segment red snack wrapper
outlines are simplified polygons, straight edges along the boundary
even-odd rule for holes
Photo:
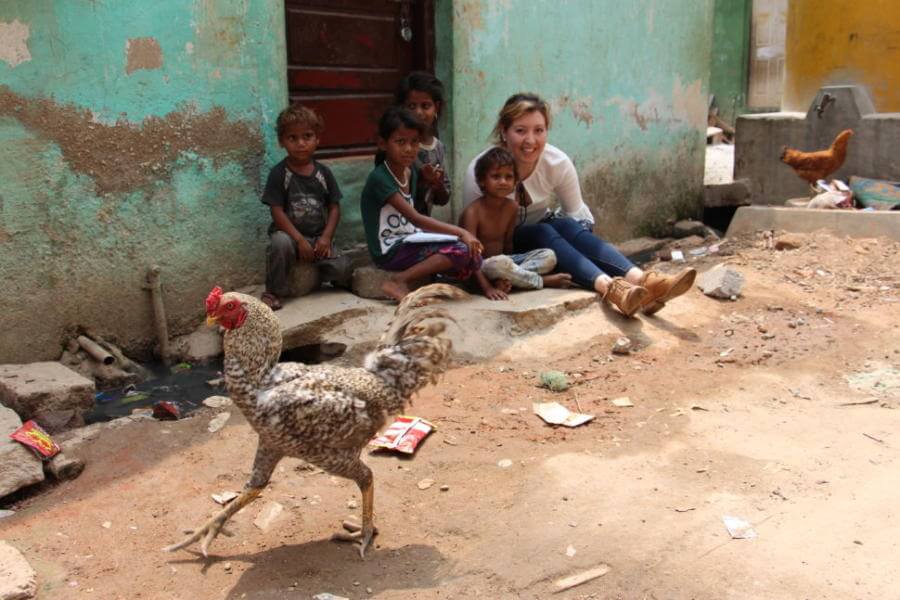
[[[381,449],[393,450],[405,454],[413,454],[418,444],[435,428],[431,423],[419,417],[407,416],[399,416],[383,433],[369,442],[369,446],[374,450]]]
[[[52,440],[47,432],[31,419],[16,430],[9,437],[31,448],[38,453],[41,458],[51,458],[60,452],[61,448]]]

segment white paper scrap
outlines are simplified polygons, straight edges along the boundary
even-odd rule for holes
[[[533,412],[546,422],[550,424],[561,425],[569,427],[576,427],[588,422],[594,418],[594,415],[579,413],[574,413],[557,402],[550,403],[533,403]]]
[[[737,517],[729,516],[723,516],[723,521],[730,535],[734,539],[751,539],[757,537],[757,533],[753,528],[751,524]]]

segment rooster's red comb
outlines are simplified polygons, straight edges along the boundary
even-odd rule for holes
[[[205,302],[206,304],[206,310],[207,314],[213,313],[217,308],[219,304],[223,292],[222,288],[218,287],[214,287],[207,297]]]

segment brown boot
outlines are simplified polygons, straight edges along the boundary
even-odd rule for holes
[[[606,292],[603,297],[603,300],[607,301],[614,306],[627,317],[631,317],[645,302],[649,292],[643,287],[631,284],[622,278],[616,277],[610,281]]]
[[[688,291],[692,286],[696,277],[696,269],[688,268],[674,275],[667,275],[654,272],[646,272],[640,284],[648,290],[648,294],[641,309],[644,315],[652,315],[664,307],[666,302]]]

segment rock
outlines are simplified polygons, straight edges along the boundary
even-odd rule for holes
[[[441,485],[439,489],[443,492],[449,491],[450,487],[449,485],[445,484],[443,485]]]
[[[271,526],[281,515],[284,509],[283,505],[274,501],[269,501],[262,509],[254,521],[254,525],[258,528],[266,532]]]
[[[389,299],[381,290],[381,285],[391,276],[390,272],[379,269],[373,266],[365,266],[356,269],[353,273],[352,280],[352,293],[363,298],[376,299]],[[412,291],[431,282],[427,278],[410,283],[409,287]]]
[[[676,238],[685,238],[691,236],[697,236],[702,237],[706,236],[706,226],[701,222],[693,220],[682,220],[674,223],[672,235]]]
[[[36,573],[19,550],[4,541],[0,540],[0,600],[25,600],[35,597],[37,590]]]
[[[224,491],[219,494],[211,494],[211,498],[218,504],[223,505],[227,504],[238,497],[240,495],[236,492],[232,491]]]
[[[14,512],[16,511],[8,510],[3,509],[5,510],[0,510],[0,519],[1,519],[12,516],[16,513]]]
[[[174,338],[171,342],[170,347],[171,356],[175,361],[202,362],[223,354],[222,338],[217,327],[208,326],[204,323],[192,333]]]
[[[291,270],[288,276],[288,296],[293,297],[304,296],[319,288],[321,284],[321,277],[319,267],[313,264],[298,261]]]
[[[435,482],[433,479],[427,478],[419,481],[417,484],[418,489],[425,490],[433,486]]]
[[[721,264],[719,264],[700,275],[697,280],[697,284],[701,291],[708,296],[716,298],[725,299],[735,298],[741,295],[742,288],[744,281],[743,276],[738,272]]]
[[[82,376],[58,362],[40,362],[27,364],[12,364],[0,365],[0,403],[16,411],[22,419],[29,420],[39,414],[57,411],[73,410],[81,414],[94,406],[95,385],[93,381]]]
[[[4,406],[0,406],[0,498],[12,493],[20,489],[45,480],[41,461],[33,451],[16,441],[9,438],[10,434],[22,425],[22,421],[14,411]]]
[[[512,466],[513,462],[511,459],[503,459],[499,461],[498,460],[497,466],[501,468],[508,468]]]
[[[699,247],[705,245],[705,238],[697,235],[692,235],[677,240],[671,244],[671,248],[686,249]]]
[[[330,593],[325,592],[314,595],[312,600],[349,600],[349,598],[332,594]]]
[[[775,250],[792,250],[800,248],[803,244],[803,240],[799,236],[791,234],[784,234],[775,239],[774,246]]]
[[[629,240],[616,245],[617,249],[624,255],[632,260],[638,259],[647,258],[654,252],[662,248],[672,241],[671,238],[660,239],[648,237],[642,237]]]
[[[42,412],[34,416],[34,420],[49,434],[54,434],[84,426],[84,419],[80,410],[69,409],[65,410]]]
[[[208,429],[209,433],[214,433],[222,429],[232,414],[229,412],[222,412],[215,417],[209,422]]]
[[[233,404],[229,397],[225,396],[217,395],[219,396],[211,396],[203,400],[203,405],[208,407],[215,408],[219,408]]]
[[[76,478],[81,474],[85,467],[85,463],[82,459],[68,456],[61,452],[45,463],[45,470],[51,474],[58,480],[62,481]]]
[[[627,355],[631,353],[632,347],[632,341],[627,337],[621,337],[616,340],[611,350],[613,354],[620,355]]]

